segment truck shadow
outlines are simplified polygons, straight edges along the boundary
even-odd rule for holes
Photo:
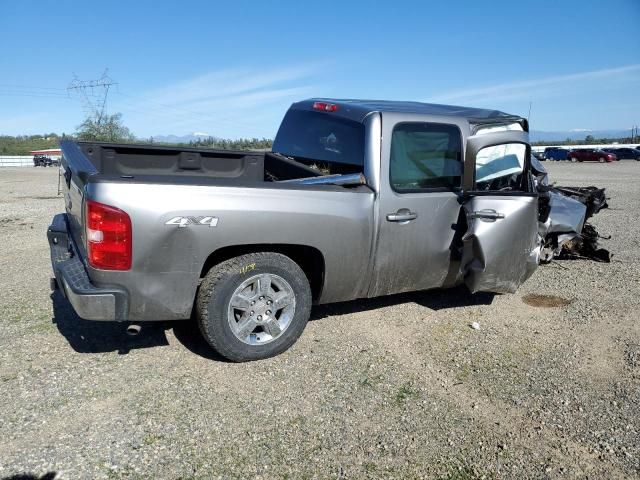
[[[23,473],[7,476],[2,477],[0,480],[55,480],[57,472],[53,471],[40,476],[36,474],[27,473]]]
[[[228,361],[216,353],[206,342],[200,333],[197,323],[193,320],[145,322],[141,323],[142,329],[140,334],[132,337],[126,333],[127,322],[110,322],[90,321],[82,319],[77,315],[68,301],[57,289],[51,295],[53,307],[53,322],[59,331],[66,339],[73,350],[79,353],[103,353],[115,351],[119,354],[127,354],[132,350],[155,347],[168,346],[167,330],[173,330],[174,335],[179,342],[191,352],[208,359],[224,362]]]
[[[464,286],[456,288],[413,292],[369,299],[363,299],[326,305],[313,306],[310,321],[317,321],[332,316],[373,310],[381,308],[409,303],[415,303],[434,310],[459,308],[476,305],[491,305],[495,294],[491,293],[481,293],[471,294]],[[167,328],[173,328],[174,335],[179,342],[193,353],[207,359],[219,361],[228,362],[225,358],[220,356],[210,347],[202,336],[195,320],[184,321],[166,322]]]
[[[7,476],[2,477],[0,480],[55,480],[57,472],[53,471],[40,476],[36,474],[27,473],[23,473]]]
[[[77,316],[70,304],[58,290],[51,294],[54,315],[53,322],[75,351],[81,353],[100,353],[116,351],[120,354],[127,354],[132,350],[170,345],[165,332],[171,328],[176,339],[189,351],[206,359],[224,362],[228,361],[212,350],[200,333],[197,323],[193,320],[157,322],[147,322],[142,324],[143,328],[140,334],[132,337],[126,334],[126,322],[104,322],[84,320]],[[450,289],[413,292],[370,299],[363,299],[333,304],[315,306],[312,310],[310,321],[316,321],[332,316],[373,310],[408,303],[415,303],[433,310],[450,309],[476,305],[488,305],[492,303],[495,294],[487,293],[472,294],[464,287]]]
[[[129,336],[126,332],[126,323],[120,322],[111,322],[89,321],[80,319],[67,299],[63,297],[58,289],[51,294],[53,309],[53,322],[72,348],[78,353],[100,353],[116,351],[120,354],[126,354],[135,349],[165,346],[169,344],[166,337],[165,328],[162,322],[154,323],[144,329],[142,333],[136,336]]]
[[[483,292],[472,294],[463,286],[453,288],[411,292],[369,299],[361,299],[333,304],[315,306],[312,311],[311,320],[319,320],[331,316],[367,311],[408,303],[414,303],[433,310],[451,309],[477,305],[490,305],[493,301],[495,294]]]

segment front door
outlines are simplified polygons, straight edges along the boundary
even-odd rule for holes
[[[368,296],[377,296],[407,291],[441,287],[449,274],[452,253],[451,249],[460,213],[460,192],[462,184],[462,130],[465,124],[447,123],[432,123],[421,121],[403,121],[395,124],[393,114],[387,114],[383,126],[382,158],[389,158],[389,162],[382,162],[378,213],[379,231],[375,254],[376,262]]]
[[[530,176],[530,148],[527,143],[527,135],[523,132],[507,131],[468,137],[466,152],[463,195],[468,227],[462,239],[461,275],[471,292],[488,291],[500,293],[513,292],[531,275],[537,266],[539,252],[538,229],[538,196]]]

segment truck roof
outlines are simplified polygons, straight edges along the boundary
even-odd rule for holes
[[[525,130],[529,130],[527,123],[523,117],[495,110],[459,106],[435,104],[410,101],[398,101],[351,99],[312,98],[292,104],[291,109],[304,110],[313,110],[314,102],[324,102],[334,104],[339,107],[334,114],[342,117],[361,122],[369,114],[373,112],[387,112],[457,117],[466,118],[470,123],[521,122]]]

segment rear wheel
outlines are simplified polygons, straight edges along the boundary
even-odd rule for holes
[[[279,253],[266,252],[248,254],[233,258],[214,266],[207,274],[200,287],[196,302],[196,312],[200,328],[205,339],[219,354],[232,361],[241,362],[268,358],[282,353],[295,343],[303,331],[310,315],[311,303],[311,292],[308,280],[301,268],[289,258]]]

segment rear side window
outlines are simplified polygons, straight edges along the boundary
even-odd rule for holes
[[[390,169],[390,180],[392,188],[398,192],[413,192],[431,189],[452,189],[460,187],[462,171],[462,158],[461,133],[457,126],[444,124],[422,123],[400,123],[394,127],[391,142]]]
[[[360,166],[364,166],[364,124],[336,116],[331,113],[297,110],[289,110],[283,120],[273,144],[273,151],[292,157],[331,163],[336,163]]]

